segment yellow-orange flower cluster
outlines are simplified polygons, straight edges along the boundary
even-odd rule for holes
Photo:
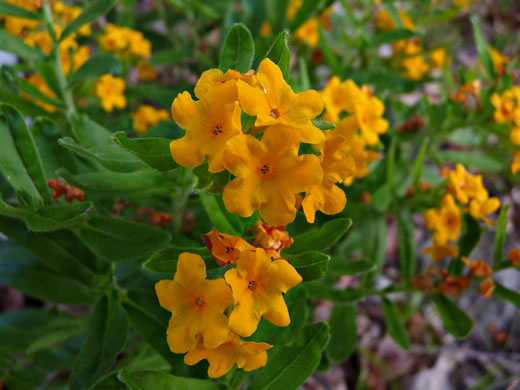
[[[483,185],[481,176],[469,174],[461,164],[457,164],[454,171],[448,170],[444,170],[442,174],[451,180],[447,186],[449,193],[442,198],[440,209],[428,209],[424,215],[425,224],[427,228],[433,231],[433,246],[425,249],[423,254],[432,254],[433,261],[438,261],[445,257],[449,257],[454,258],[458,257],[458,248],[448,242],[455,242],[458,238],[462,226],[461,215],[463,211],[466,211],[475,218],[481,220],[494,227],[494,223],[489,219],[488,215],[495,212],[500,206],[500,200],[494,197],[490,198],[488,192]]]
[[[512,125],[510,133],[510,137],[511,141],[516,148],[513,152],[514,158],[511,168],[513,174],[520,171],[520,149],[517,148],[520,146],[520,87],[514,85],[510,90],[506,90],[500,96],[498,93],[494,93],[491,98],[491,102],[495,108],[494,118],[497,123],[507,123]]]
[[[160,122],[164,121],[169,119],[169,114],[167,110],[161,109],[157,109],[152,106],[148,105],[139,105],[136,112],[132,115],[135,125],[135,130],[141,133],[145,133],[149,128],[154,126]]]
[[[123,93],[125,88],[125,83],[123,79],[115,77],[109,74],[105,74],[99,78],[96,84],[96,95],[100,98],[102,107],[105,111],[110,112],[115,108],[121,109],[126,107],[127,102]]]
[[[100,38],[100,43],[103,49],[108,52],[112,52],[130,57],[150,57],[152,48],[151,46],[151,42],[144,38],[142,32],[125,27],[120,27],[110,23],[106,25],[105,32]]]
[[[278,66],[268,59],[263,59],[257,73],[251,71],[245,74],[230,70],[224,73],[217,68],[204,72],[195,87],[195,96],[200,100],[194,101],[188,92],[180,93],[172,104],[172,115],[177,124],[186,131],[185,136],[171,142],[170,149],[174,160],[182,166],[193,167],[202,164],[207,159],[209,172],[213,173],[228,170],[235,178],[226,185],[223,194],[224,203],[228,210],[243,217],[250,217],[257,209],[260,216],[266,223],[276,226],[286,225],[294,220],[297,209],[297,200],[301,192],[314,197],[314,200],[304,200],[304,210],[309,220],[313,220],[316,208],[328,214],[340,212],[345,207],[346,199],[341,189],[332,188],[334,183],[342,182],[354,173],[353,160],[347,156],[350,149],[354,149],[347,136],[341,136],[339,131],[323,132],[311,121],[322,112],[324,107],[322,98],[316,91],[310,90],[296,94],[286,82]],[[248,134],[243,132],[241,121],[242,112],[256,118],[254,125]],[[299,154],[300,143],[314,144],[322,153],[320,157],[313,154]],[[374,114],[367,111],[366,116],[361,119],[366,129],[371,125]],[[339,197],[332,208],[325,205],[331,197]],[[327,192],[326,199],[319,192]]]
[[[423,50],[421,41],[415,37],[407,40],[403,39],[392,42],[393,56],[397,61],[397,66],[400,70],[403,77],[412,80],[420,80],[430,69],[424,55],[422,54]],[[376,27],[383,31],[392,31],[398,29],[398,25],[389,12],[385,9],[379,9],[375,16]],[[444,49],[439,49],[432,53],[430,60],[434,68],[441,68],[448,63]],[[397,15],[402,29],[414,31],[416,27],[411,18],[404,10],[398,9]]]
[[[186,353],[184,360],[186,364],[192,365],[206,358],[209,363],[208,376],[215,378],[226,374],[235,364],[246,371],[251,371],[265,365],[267,361],[267,350],[273,346],[263,343],[243,341],[240,337],[249,337],[255,332],[262,317],[277,326],[287,326],[290,322],[290,316],[282,294],[301,282],[302,278],[287,260],[281,259],[272,260],[264,249],[254,247],[238,237],[220,233],[214,229],[203,237],[214,257],[221,266],[234,265],[226,271],[223,279],[207,280],[204,260],[198,254],[184,253],[179,256],[174,280],[161,280],[156,285],[156,292],[161,306],[170,311],[172,315],[167,331],[167,340],[172,353]]]
[[[311,18],[307,20],[295,31],[294,36],[295,38],[304,42],[311,47],[316,47],[320,38],[319,25],[326,29],[330,29],[331,25],[330,16],[333,11],[333,6],[330,6],[321,13],[318,18]],[[287,16],[289,20],[293,20],[298,12],[302,5],[302,0],[291,0],[291,1],[287,9]]]

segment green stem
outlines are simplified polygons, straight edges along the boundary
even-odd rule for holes
[[[71,92],[68,88],[66,77],[62,66],[61,55],[56,35],[53,27],[54,23],[51,9],[48,1],[43,1],[43,12],[44,20],[50,35],[53,41],[53,50],[54,54],[53,58],[54,62],[54,68],[61,93],[65,103],[67,116],[76,111],[73,99]]]

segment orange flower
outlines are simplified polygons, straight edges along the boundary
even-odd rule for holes
[[[229,326],[232,331],[241,336],[248,337],[255,331],[262,316],[276,326],[288,326],[290,322],[288,310],[282,295],[302,281],[301,277],[290,263],[285,260],[276,260],[272,261],[263,249],[255,249],[242,251],[236,267],[226,272],[225,277],[227,283],[231,286],[236,305],[229,318]]]
[[[456,164],[456,170],[449,172],[450,183],[448,187],[450,191],[460,203],[465,204],[472,198],[482,202],[488,199],[488,191],[484,188],[481,175],[472,175],[467,172],[463,165],[459,164]]]
[[[462,257],[462,260],[467,267],[468,267],[470,274],[471,275],[484,278],[491,276],[492,272],[492,271],[491,267],[482,260],[472,260],[465,258],[467,257]]]
[[[437,287],[439,293],[454,296],[459,296],[463,290],[468,288],[471,283],[471,277],[467,276],[461,276],[457,277],[451,276],[446,270],[441,270],[441,275],[444,280],[439,283]]]
[[[267,354],[266,350],[273,346],[266,343],[247,342],[243,341],[236,335],[230,332],[228,339],[222,344],[212,350],[205,347],[203,342],[201,341],[191,350],[186,354],[184,360],[186,364],[193,365],[204,359],[208,360],[209,364],[208,375],[212,378],[217,378],[227,374],[236,363],[238,368],[242,368],[245,371],[252,371],[264,366],[267,362]]]
[[[179,257],[174,280],[161,280],[154,286],[161,306],[172,313],[167,332],[167,340],[172,353],[184,353],[196,347],[197,337],[203,337],[205,348],[215,348],[227,341],[229,333],[228,319],[224,314],[225,309],[233,303],[233,296],[229,287],[223,279],[211,280],[206,280],[206,267],[202,258],[198,255],[184,252]]]
[[[322,183],[313,187],[307,192],[302,204],[306,218],[309,223],[313,223],[315,219],[315,213],[319,210],[325,214],[330,215],[336,214],[342,211],[346,205],[347,199],[345,193],[334,183],[342,183],[354,176],[356,168],[354,159],[351,154],[351,146],[346,138],[335,131],[327,131],[325,141],[319,145],[321,166],[324,173]]]
[[[218,232],[214,227],[210,232],[202,235],[204,241],[216,262],[223,267],[228,264],[235,264],[239,258],[241,251],[254,248],[242,238],[231,235]]]
[[[294,220],[296,213],[296,195],[307,190],[321,182],[323,175],[318,157],[313,155],[298,155],[298,144],[293,133],[270,127],[264,134],[261,141],[250,135],[241,135],[234,137],[228,141],[224,154],[224,165],[236,178],[226,185],[223,194],[224,203],[228,210],[243,217],[250,217],[257,208],[261,217],[267,224],[279,226],[289,224]]]
[[[515,250],[511,250],[508,255],[508,259],[516,266],[520,266],[520,249],[513,249]]]
[[[445,257],[457,258],[459,253],[458,251],[458,247],[453,245],[446,244],[446,245],[435,245],[424,249],[423,252],[424,255],[432,254],[432,260],[436,262],[439,261]]]
[[[488,277],[482,281],[479,286],[479,292],[484,298],[489,299],[492,295],[494,291],[495,287],[495,285],[491,277]]]
[[[171,107],[173,119],[182,128],[186,130],[184,137],[171,141],[170,148],[174,160],[179,164],[186,167],[194,167],[200,165],[207,157],[211,173],[221,172],[224,168],[222,161],[224,148],[228,140],[235,135],[241,133],[241,111],[236,98],[236,86],[231,83],[224,83],[218,88],[213,88],[200,100],[194,101],[189,92],[185,91],[177,96]]]
[[[461,212],[459,208],[456,204],[451,194],[446,194],[441,201],[441,209],[428,209],[424,215],[424,218],[427,228],[434,231],[434,245],[439,246],[444,246],[449,241],[454,241],[457,239],[461,229]]]
[[[480,201],[475,199],[470,202],[469,207],[469,212],[474,218],[479,219],[483,221],[491,226],[495,226],[495,223],[486,216],[495,212],[500,206],[500,200],[494,196],[493,198],[489,198],[483,201]]]
[[[258,85],[252,86],[241,80],[237,81],[238,92],[241,107],[248,114],[257,117],[255,127],[261,127],[277,125],[281,125],[292,130],[299,141],[313,144],[321,142],[324,138],[323,132],[310,121],[323,111],[323,102],[319,94],[314,89],[295,94],[285,80],[279,67],[267,58],[261,62],[256,77]]]
[[[225,72],[217,68],[215,69],[211,69],[204,72],[202,74],[195,86],[194,91],[195,96],[200,99],[204,99],[211,91],[225,84],[229,83],[235,86],[235,93],[233,96],[233,100],[238,100],[238,91],[236,88],[236,81],[241,80],[250,85],[256,85],[256,80],[255,71],[251,70],[244,74],[234,70],[229,70]]]
[[[265,249],[266,253],[273,259],[279,259],[281,250],[290,247],[294,241],[289,235],[284,226],[270,226],[259,222],[253,229],[255,233],[255,239],[254,246]]]

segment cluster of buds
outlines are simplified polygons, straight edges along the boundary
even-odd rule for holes
[[[395,129],[400,132],[405,133],[411,133],[415,132],[419,130],[425,126],[425,122],[423,118],[417,114],[415,112],[410,118],[410,119],[403,123],[403,124],[395,126]]]
[[[142,216],[148,216],[148,224],[161,228],[168,224],[172,222],[172,216],[164,212],[158,211],[152,208],[138,208],[136,211],[137,215]]]
[[[265,249],[267,254],[273,259],[277,259],[281,257],[281,250],[290,247],[294,241],[289,235],[284,226],[270,226],[259,222],[252,230],[255,234],[255,240],[252,245]]]
[[[155,210],[154,208],[137,208],[135,212],[139,217],[147,216],[147,222],[149,225],[156,226],[162,228],[166,225],[172,222],[173,219],[172,216],[164,212]],[[120,217],[124,209],[132,209],[133,207],[130,203],[125,200],[121,199],[114,204],[112,208],[112,217]],[[141,223],[146,223],[142,220],[134,217],[133,221]]]
[[[438,293],[453,296],[460,296],[463,291],[470,287],[473,277],[480,279],[479,292],[486,299],[491,297],[495,288],[495,285],[492,279],[492,268],[482,260],[472,260],[462,257],[462,260],[469,270],[468,275],[454,276],[444,269],[440,269],[435,266],[429,266],[424,275],[415,276],[412,281],[412,287],[419,289],[426,293],[431,294],[435,287]],[[434,278],[439,275],[441,277],[436,284]]]
[[[508,258],[512,263],[515,266],[520,267],[520,249],[514,249],[509,252]]]
[[[64,178],[52,179],[52,178],[47,181],[48,186],[55,191],[51,198],[57,199],[63,195],[65,195],[65,200],[70,203],[75,199],[81,202],[84,201],[84,192],[80,189],[76,187],[72,187],[67,184]]]

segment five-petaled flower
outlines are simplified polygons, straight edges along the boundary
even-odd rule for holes
[[[161,306],[172,313],[167,333],[167,340],[172,353],[184,353],[194,348],[197,342],[197,337],[203,337],[205,348],[216,348],[227,340],[229,334],[228,319],[223,312],[233,303],[233,297],[230,289],[223,279],[211,280],[206,280],[206,267],[204,261],[199,255],[188,253],[182,253],[179,257],[176,274],[173,280],[161,280],[156,285],[156,292]]]
[[[290,263],[282,259],[272,261],[263,249],[257,248],[249,250],[242,251],[236,267],[226,271],[225,278],[232,289],[234,300],[237,305],[230,314],[229,323],[230,328],[234,333],[247,338],[256,330],[261,317],[278,326],[287,326],[290,322],[288,310],[282,295],[302,281],[301,277]]]
[[[297,141],[314,144],[321,142],[324,138],[323,132],[310,121],[320,114],[324,107],[321,96],[314,89],[295,94],[291,88],[284,79],[280,68],[269,59],[263,59],[256,75],[256,84],[252,86],[242,80],[237,81],[239,99],[242,109],[248,114],[256,117],[255,127],[278,126],[290,129]],[[280,139],[284,136],[279,134]]]
[[[238,135],[228,141],[223,158],[225,166],[236,178],[226,185],[223,194],[224,203],[228,210],[243,217],[250,217],[257,208],[260,215],[264,221],[271,225],[286,225],[294,220],[296,213],[296,195],[309,189],[313,186],[321,183],[323,175],[318,156],[312,155],[298,155],[298,144],[293,133],[282,128],[278,129],[271,127],[265,131],[261,141],[250,135]]]

